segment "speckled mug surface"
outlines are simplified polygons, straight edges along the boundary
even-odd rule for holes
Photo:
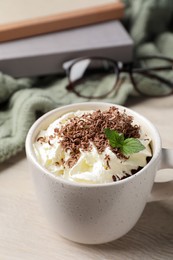
[[[160,136],[153,124],[141,115],[125,107],[109,103],[93,102],[82,103],[74,104],[58,108],[51,111],[44,115],[35,122],[29,131],[26,140],[26,152],[30,170],[31,174],[32,173],[39,199],[45,210],[45,213],[52,223],[55,230],[62,236],[76,242],[88,244],[96,244],[105,243],[119,238],[128,232],[136,223],[141,215],[148,200],[153,185],[156,172],[159,167],[161,160],[161,154],[162,150]],[[133,116],[144,129],[152,139],[152,146],[153,156],[149,163],[141,170],[135,174],[125,179],[115,182],[104,184],[81,184],[72,182],[59,177],[55,176],[38,163],[33,148],[33,144],[40,130],[47,128],[49,124],[64,114],[71,111],[82,110],[98,110],[96,109],[106,110],[111,106],[117,106],[121,112],[126,108],[126,113]]]

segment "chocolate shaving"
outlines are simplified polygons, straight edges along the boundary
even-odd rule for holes
[[[140,128],[138,125],[132,125],[133,121],[133,117],[126,114],[126,111],[121,112],[115,107],[110,107],[109,110],[103,111],[98,110],[91,113],[86,113],[79,117],[77,116],[71,118],[67,124],[63,125],[60,129],[56,128],[54,130],[54,134],[60,137],[60,142],[65,151],[69,150],[70,155],[70,159],[68,159],[67,163],[70,168],[75,164],[78,159],[80,155],[80,150],[87,151],[91,151],[92,147],[91,142],[95,145],[97,149],[99,154],[100,154],[110,145],[105,135],[104,131],[107,127],[112,130],[115,130],[120,133],[124,134],[125,138],[131,138],[129,137],[137,138],[141,137],[139,132]],[[116,148],[112,149],[112,150],[117,156],[119,158],[128,159],[120,151],[120,150]],[[107,160],[107,164],[109,168],[109,160]]]
[[[49,139],[48,142],[48,143],[51,147],[53,145],[53,143],[52,145]]]
[[[46,137],[43,137],[41,136],[37,138],[37,142],[46,143],[47,141]]]
[[[117,181],[116,176],[114,175],[112,175],[112,179],[114,182]]]
[[[109,165],[110,157],[110,156],[106,154],[104,160],[105,158],[107,166],[110,170],[110,163]]]

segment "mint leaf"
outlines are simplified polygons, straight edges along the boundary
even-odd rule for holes
[[[118,132],[114,130],[110,130],[108,127],[106,130],[105,128],[105,134],[108,140],[109,140],[109,144],[114,148],[116,147],[117,148],[121,148],[123,144],[124,140],[124,136],[123,134],[119,134]]]
[[[118,133],[116,130],[112,130],[108,128],[107,127],[104,131],[106,136],[109,141],[110,146],[113,148],[119,148],[120,151],[125,155],[134,154],[132,153],[137,153],[140,151],[145,149],[145,147],[138,139],[134,138],[127,138],[125,139],[123,134]]]
[[[122,153],[126,155],[129,154],[138,153],[140,151],[145,149],[145,147],[138,139],[134,138],[126,138],[128,139],[124,140],[124,142],[120,150],[121,150]]]

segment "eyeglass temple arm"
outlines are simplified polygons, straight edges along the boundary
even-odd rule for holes
[[[165,66],[163,67],[157,67],[143,68],[136,68],[132,70],[135,72],[143,72],[156,71],[171,70],[172,68],[172,66]]]
[[[127,66],[121,68],[120,71],[121,72],[146,72],[155,71],[168,70],[172,69],[172,66],[157,67],[143,68],[133,68],[133,65],[132,67],[131,63],[129,67],[125,67]]]

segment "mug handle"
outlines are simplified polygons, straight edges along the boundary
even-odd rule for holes
[[[168,181],[156,183],[155,181],[151,192],[151,193],[149,197],[148,202],[150,202],[164,200],[173,198],[173,171],[172,174],[172,179]],[[168,149],[162,148],[161,164],[159,170],[164,169],[173,169],[173,149]],[[164,174],[164,173],[165,172],[161,173]]]

